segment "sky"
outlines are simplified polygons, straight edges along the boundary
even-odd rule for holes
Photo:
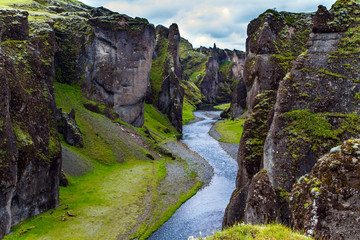
[[[180,35],[190,41],[194,47],[198,47],[202,46],[209,47],[216,43],[217,46],[221,48],[245,50],[246,32],[247,26],[250,21],[268,9],[275,9],[278,11],[301,12],[315,12],[318,5],[324,5],[329,9],[336,0],[275,0],[271,1],[267,0],[80,0],[86,4],[95,7],[102,6],[116,12],[128,15],[132,17],[140,17],[148,19],[148,21],[156,26],[160,24],[164,26],[168,27],[173,23],[177,23],[180,31]]]

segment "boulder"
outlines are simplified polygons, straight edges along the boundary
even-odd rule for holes
[[[360,139],[351,139],[343,142],[340,152],[331,153],[327,154],[319,159],[313,168],[310,173],[300,178],[294,186],[289,196],[290,207],[293,217],[293,223],[295,228],[305,230],[307,234],[317,238],[334,239],[358,239],[360,236],[360,170],[360,153],[359,149],[360,143]]]

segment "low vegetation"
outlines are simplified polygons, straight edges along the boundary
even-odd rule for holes
[[[226,104],[222,104],[214,106],[214,108],[218,110],[222,110],[222,111],[230,108],[230,103],[224,103]]]
[[[303,235],[297,232],[295,232],[288,228],[284,226],[279,224],[259,225],[249,225],[239,224],[224,230],[225,231],[217,232],[212,236],[204,238],[207,240],[256,240],[281,240],[285,239],[290,240],[294,240],[313,239]]]
[[[221,139],[220,137],[219,141],[235,144],[239,144],[240,143],[240,139],[242,135],[243,129],[243,125],[245,121],[245,119],[237,119],[235,120],[227,119],[225,120],[220,122],[216,124],[216,130],[220,135]]]
[[[81,159],[85,159],[87,168],[80,172],[87,172],[80,176],[67,176],[70,183],[68,187],[60,187],[60,203],[59,207],[27,220],[12,228],[12,234],[7,235],[4,239],[126,239],[130,238],[145,239],[172,215],[181,204],[197,192],[202,185],[195,174],[184,175],[184,179],[173,184],[184,186],[176,189],[163,186],[167,175],[167,168],[168,164],[174,164],[184,172],[189,171],[187,163],[179,159],[172,160],[168,157],[162,156],[153,150],[163,142],[175,139],[178,133],[172,126],[166,116],[157,111],[152,105],[145,105],[145,128],[135,128],[118,119],[111,119],[99,113],[92,112],[83,106],[90,103],[82,93],[80,86],[64,84],[56,82],[55,87],[57,107],[66,113],[75,110],[75,118],[84,138],[84,148],[79,148],[68,145],[61,136],[63,146]],[[95,102],[90,104],[98,106],[100,110],[104,110],[105,106]]]

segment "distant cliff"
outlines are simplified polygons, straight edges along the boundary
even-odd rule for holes
[[[359,235],[358,229],[349,234],[345,229],[350,229],[355,222],[339,221],[335,224],[328,216],[335,214],[348,214],[351,210],[340,213],[340,209],[330,209],[327,202],[320,204],[315,200],[306,206],[308,212],[315,211],[314,218],[303,221],[303,216],[298,211],[303,208],[293,203],[305,202],[301,199],[306,196],[293,192],[293,185],[305,174],[317,175],[317,171],[326,173],[326,169],[317,170],[313,168],[319,158],[346,139],[358,136],[359,130],[359,107],[358,98],[360,77],[357,70],[358,66],[357,59],[359,57],[357,36],[359,23],[359,3],[350,1],[336,1],[330,11],[321,5],[315,14],[294,14],[269,10],[250,23],[248,27],[247,52],[244,77],[247,93],[247,105],[250,115],[245,123],[243,136],[240,143],[238,159],[239,167],[235,191],[227,208],[223,223],[224,227],[244,219],[245,223],[261,223],[279,221],[288,224],[296,222],[298,228],[313,229],[307,233],[318,237],[325,236],[333,238],[346,238]],[[327,189],[324,179],[318,182],[319,194],[337,194],[338,201],[346,205],[346,200],[334,191]],[[352,192],[358,192],[359,188],[345,178],[341,185]],[[352,212],[359,217],[358,211]],[[356,167],[351,171],[357,171]],[[295,191],[300,192],[298,187]]]
[[[213,48],[208,48],[202,47],[195,49],[192,46],[187,40],[183,39],[180,42],[180,58],[184,72],[184,83],[189,90],[187,94],[187,99],[193,99],[192,102],[197,104],[201,103],[212,104],[227,102],[231,102],[232,94],[238,83],[243,81],[243,69],[245,61],[245,53],[237,50],[218,49],[215,44]],[[195,92],[200,90],[201,99],[191,93],[191,91]],[[189,83],[193,83],[197,86],[195,88]]]
[[[151,71],[151,79],[147,95],[147,103],[154,103],[160,111],[168,116],[170,121],[181,134],[182,130],[182,112],[183,106],[184,90],[181,85],[182,79],[182,67],[180,63],[179,52],[180,33],[176,24],[172,24],[169,29],[166,28],[160,25],[156,27],[156,44]]]

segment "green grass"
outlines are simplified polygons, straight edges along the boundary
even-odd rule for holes
[[[300,232],[295,232],[288,228],[284,226],[279,224],[259,225],[249,225],[239,224],[224,230],[220,232],[216,232],[213,236],[207,237],[206,240],[266,240],[281,240],[285,239],[288,240],[292,240],[313,239],[306,236],[299,233]]]
[[[230,103],[224,103],[226,104],[222,104],[214,106],[215,109],[222,110],[228,109],[230,107]]]
[[[143,200],[149,191],[153,191],[156,188],[158,180],[162,178],[161,162],[157,161],[150,162],[136,161],[129,161],[129,162],[112,166],[97,165],[93,172],[87,174],[80,177],[70,178],[71,183],[67,188],[60,187],[60,206],[56,209],[27,220],[21,223],[11,230],[15,233],[5,237],[6,240],[13,239],[116,239],[117,235],[121,234],[133,228],[137,222],[136,221],[140,214],[145,210],[146,204]]]
[[[245,119],[232,120],[228,119],[220,122],[216,124],[216,130],[220,135],[222,137],[218,140],[225,142],[234,144],[238,144],[240,143],[240,139],[242,135],[243,129],[243,125],[245,121]]]
[[[163,114],[158,111],[154,106],[149,104],[145,104],[145,121],[144,126],[150,131],[152,135],[158,143],[159,143],[165,140],[173,139],[179,134],[176,130],[172,125],[167,117]]]
[[[184,98],[183,105],[183,113],[182,111],[183,117],[183,123],[184,125],[189,123],[189,122],[195,118],[193,112],[194,111],[196,110],[196,107],[192,104],[191,103],[187,98]]]

